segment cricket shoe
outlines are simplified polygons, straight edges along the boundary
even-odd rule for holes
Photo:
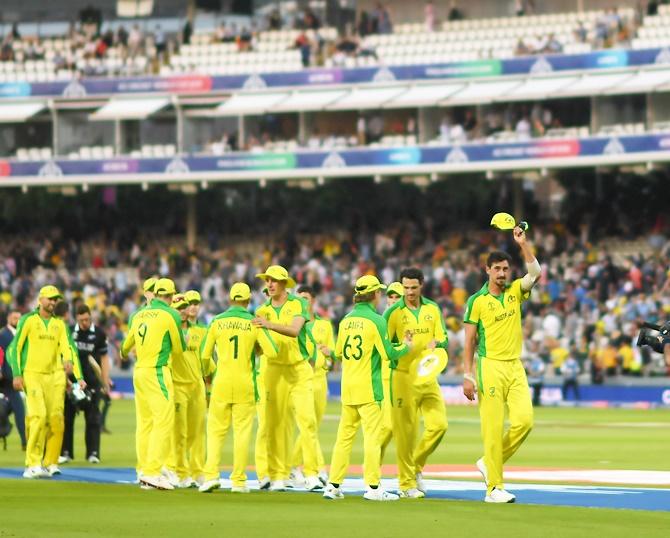
[[[32,467],[28,467],[24,470],[23,474],[23,478],[33,479],[40,478],[46,478],[51,477],[46,470],[40,466],[34,466]]]
[[[209,493],[215,490],[220,488],[220,479],[215,479],[213,480],[208,480],[204,482],[200,487],[199,485],[198,491],[202,493]]]
[[[144,485],[149,486],[155,489],[162,490],[174,490],[174,487],[166,477],[161,475],[157,476],[149,476],[143,475],[140,479],[140,483]]]
[[[275,480],[271,482],[269,489],[270,491],[277,492],[286,491],[287,487],[285,481],[280,479],[281,480]]]
[[[100,462],[100,460],[98,456],[94,454],[91,454],[87,459],[88,462],[92,464],[99,464]]]
[[[175,486],[175,488],[182,489],[188,489],[195,486],[196,482],[190,477],[188,477],[184,479],[179,481]]]
[[[416,499],[423,498],[425,497],[425,493],[417,488],[412,488],[405,490],[401,490],[399,493],[399,497],[403,498]]]
[[[302,472],[299,468],[293,468],[289,476],[287,485],[294,488],[301,488],[305,486],[306,478]]]
[[[364,499],[374,501],[397,501],[400,497],[398,495],[386,491],[380,487],[376,489],[368,488],[364,495],[363,494]]]
[[[344,495],[339,487],[336,487],[329,483],[325,488],[323,495],[324,499],[335,500],[340,500],[344,498]]]
[[[317,491],[323,489],[323,485],[317,476],[311,476],[304,479],[304,486],[307,491]]]
[[[230,493],[240,493],[244,494],[246,493],[250,493],[250,488],[245,485],[246,486],[232,486],[230,491],[232,492]]]
[[[425,495],[428,491],[424,481],[423,476],[421,472],[417,473],[416,474],[416,489],[417,489]]]
[[[267,477],[262,478],[258,479],[258,486],[259,490],[263,491],[264,490],[269,490],[271,483],[270,479]]]
[[[476,465],[477,468],[481,474],[484,480],[485,485],[489,486],[488,485],[488,477],[487,468],[483,457],[481,457],[481,458],[477,460]]]
[[[490,503],[515,503],[516,497],[512,494],[503,489],[494,488],[485,498],[485,502]]]
[[[321,482],[324,487],[328,484],[328,474],[324,471],[320,471],[318,474],[318,478]]]
[[[66,464],[72,461],[72,459],[69,455],[65,454],[66,455],[59,456],[58,460],[58,464]]]
[[[55,464],[51,464],[46,468],[46,472],[47,472],[49,477],[52,477],[57,475],[61,475],[62,473],[59,467]]]

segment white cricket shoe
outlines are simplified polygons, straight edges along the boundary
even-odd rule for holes
[[[484,480],[485,485],[488,485],[488,477],[487,468],[483,457],[481,457],[481,458],[477,460],[476,465],[477,468],[481,474]]]
[[[428,492],[421,472],[417,473],[416,474],[416,489],[423,493],[424,495]]]
[[[398,497],[404,498],[417,499],[425,497],[425,493],[417,488],[413,488],[406,490],[401,490]]]
[[[34,466],[32,467],[28,467],[24,470],[23,474],[23,478],[33,479],[40,478],[46,478],[50,476],[46,470],[40,466]]]
[[[376,489],[368,488],[364,495],[363,494],[364,499],[374,501],[395,501],[399,499],[399,496],[395,494],[386,491],[380,487]]]
[[[100,463],[100,459],[94,454],[93,454],[88,457],[87,461],[92,464],[98,464]],[[60,461],[59,462],[60,464]]]
[[[62,473],[59,467],[55,464],[51,464],[46,468],[46,472],[47,472],[49,477],[55,476],[57,475],[61,475]]]
[[[209,493],[215,490],[220,488],[220,479],[216,479],[212,480],[205,481],[200,487],[199,485],[198,491],[202,493]]]
[[[246,486],[232,486],[230,491],[232,492],[230,493],[250,493],[250,488]]]
[[[317,476],[311,476],[305,478],[303,483],[304,487],[307,491],[317,491],[323,489],[323,485]]]
[[[72,458],[69,457],[69,455],[63,455],[58,457],[58,464],[66,464],[72,461]]]
[[[324,487],[328,484],[328,476],[327,472],[323,471],[320,471],[318,474],[318,478],[321,482]]]
[[[157,489],[162,490],[174,490],[174,487],[166,477],[161,475],[157,476],[149,476],[143,475],[140,479],[141,484]]]
[[[271,482],[269,489],[271,491],[279,492],[280,491],[286,491],[287,488],[284,480],[280,479],[281,480],[275,480]]]
[[[299,468],[293,468],[290,473],[287,485],[293,488],[301,488],[305,486],[306,478],[303,473]]]
[[[184,479],[179,481],[178,482],[175,486],[175,488],[182,489],[187,489],[192,487],[196,484],[194,480],[190,477],[188,477]]]
[[[325,488],[323,495],[324,498],[331,500],[340,500],[344,498],[344,496],[340,488],[338,486],[337,488],[331,484],[328,484]]]
[[[490,494],[486,495],[485,502],[490,503],[515,503],[516,497],[512,494],[503,489],[493,488]]]
[[[258,481],[258,486],[259,490],[267,490],[270,488],[271,484],[269,477],[265,477],[263,478],[259,478]]]
[[[205,483],[205,479],[204,475],[199,475],[198,477],[194,479],[192,486],[192,487],[197,488],[198,488],[204,484]]]
[[[164,467],[161,472],[161,476],[162,476],[167,479],[167,481],[174,487],[172,488],[177,487],[180,481],[176,473]]]

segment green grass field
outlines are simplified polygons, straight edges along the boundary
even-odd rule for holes
[[[339,503],[330,503],[315,495],[298,495],[290,493],[254,493],[244,496],[222,493],[201,496],[194,491],[155,492],[128,486],[35,481],[0,480],[0,537],[158,536],[165,538],[191,533],[201,536],[233,535],[243,538],[261,536],[348,536],[405,537],[438,533],[490,534],[497,536],[586,536],[595,533],[605,536],[667,536],[670,528],[670,513],[524,505],[493,506],[478,502],[434,500],[402,501],[395,503],[369,503],[352,496]],[[510,465],[577,468],[670,470],[670,412],[665,410],[568,409],[542,408],[536,411],[536,427],[519,452],[511,461]],[[429,463],[472,464],[481,452],[477,411],[473,408],[449,407],[450,427],[445,439]],[[102,457],[104,466],[134,467],[133,404],[129,401],[116,401],[110,413],[109,426],[113,434],[103,436]],[[337,428],[338,404],[329,404],[320,437],[328,461]],[[0,450],[0,467],[22,467],[23,457],[13,433],[6,453]],[[77,420],[77,466],[88,466],[83,461],[83,417]],[[352,464],[362,463],[362,440],[360,434],[352,458]],[[231,448],[228,442],[221,462],[230,464]],[[394,456],[391,450],[385,461],[392,464]]]

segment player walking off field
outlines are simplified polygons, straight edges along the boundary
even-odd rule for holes
[[[340,321],[335,352],[335,356],[342,361],[341,394],[341,416],[331,462],[328,484],[324,493],[324,498],[336,500],[344,497],[340,487],[345,477],[348,466],[353,442],[359,427],[363,427],[364,441],[364,480],[368,488],[363,498],[376,501],[389,501],[399,499],[397,495],[387,492],[381,487],[380,438],[382,419],[382,404],[384,397],[382,381],[382,361],[390,361],[394,367],[396,361],[408,353],[412,348],[411,336],[406,336],[403,344],[395,348],[388,339],[386,321],[376,310],[384,287],[374,275],[366,275],[356,280],[353,309]],[[322,345],[322,353],[329,354],[331,350]]]
[[[448,346],[447,333],[440,307],[422,295],[424,276],[419,268],[408,268],[401,271],[400,280],[404,290],[403,297],[383,313],[387,321],[389,338],[393,342],[399,342],[407,332],[413,336],[413,350],[400,360],[391,374],[390,392],[392,405],[391,412],[397,456],[400,493],[401,497],[420,498],[425,497],[426,489],[422,477],[422,470],[428,457],[438,446],[447,429],[446,409],[437,378],[419,385],[415,384],[419,360],[423,352],[438,347],[446,350]],[[416,446],[419,414],[424,418],[424,430],[421,439]]]
[[[139,480],[142,485],[164,490],[174,489],[166,477],[162,475],[163,468],[167,465],[171,450],[175,415],[173,382],[170,361],[182,361],[186,346],[180,325],[181,321],[179,314],[169,306],[176,291],[173,280],[162,278],[156,282],[154,289],[156,295],[146,307],[137,311],[132,318],[128,334],[122,345],[121,354],[122,359],[126,359],[131,348],[135,347],[137,356],[133,376],[135,396],[137,449]]]
[[[174,295],[172,305],[181,315],[181,328],[187,346],[181,360],[174,359],[171,364],[174,390],[174,406],[175,410],[173,451],[168,467],[170,471],[172,485],[179,488],[187,488],[204,483],[205,445],[205,420],[207,409],[205,387],[203,376],[203,364],[200,351],[207,329],[189,320],[191,308],[188,298],[196,299],[191,291],[181,295]]]
[[[465,330],[463,391],[468,400],[474,400],[476,389],[478,396],[484,454],[476,463],[487,485],[486,502],[497,503],[515,502],[515,496],[504,489],[503,480],[503,465],[518,449],[530,432],[533,424],[533,410],[527,379],[521,359],[522,343],[521,304],[529,298],[531,290],[539,278],[541,269],[523,230],[518,226],[513,229],[513,236],[520,248],[528,272],[524,277],[508,283],[511,272],[511,255],[497,251],[489,254],[486,264],[486,269],[489,279],[480,290],[469,298],[464,316]],[[509,408],[509,429],[504,432],[505,406]],[[472,364],[475,346],[477,350],[476,371]]]
[[[286,291],[297,286],[284,267],[274,265],[256,277],[264,280],[267,285],[269,300],[256,310],[255,326],[268,329],[272,334],[278,348],[277,356],[267,361],[264,374],[267,399],[265,407],[266,417],[268,467],[271,481],[270,490],[281,491],[286,488],[286,480],[290,471],[288,425],[293,409],[302,440],[305,482],[305,489],[310,490],[322,489],[323,485],[318,478],[318,451],[314,405],[313,371],[308,361],[310,357],[307,345],[308,334],[306,325],[310,318],[307,301]]]
[[[257,402],[259,397],[256,381],[255,353],[257,348],[270,360],[276,358],[278,349],[268,330],[253,324],[254,316],[247,310],[252,292],[247,284],[239,282],[230,287],[230,308],[213,319],[209,326],[202,353],[206,361],[212,357],[215,347],[218,358],[216,372],[213,383],[207,422],[207,457],[205,469],[205,483],[199,488],[199,492],[209,492],[219,487],[221,452],[226,435],[232,424],[234,439],[233,470],[231,476],[232,492],[248,493],[246,469]]]
[[[69,370],[76,364],[75,375],[83,387],[85,384],[82,379],[77,357],[73,353],[66,326],[62,321],[54,316],[55,302],[63,297],[55,286],[49,285],[39,289],[39,307],[20,318],[16,334],[8,349],[7,358],[12,369],[14,390],[25,391],[27,412],[26,419],[27,441],[25,478],[51,477],[55,470],[64,427],[64,417],[63,413],[65,378],[64,365]],[[57,449],[49,450],[53,455],[45,454],[45,448],[50,437],[58,438]],[[52,466],[52,469],[44,469],[44,464]]]

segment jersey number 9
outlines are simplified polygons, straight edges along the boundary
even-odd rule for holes
[[[147,332],[147,325],[143,322],[138,328],[138,335],[139,335],[141,339],[141,343],[144,344],[145,337]]]

